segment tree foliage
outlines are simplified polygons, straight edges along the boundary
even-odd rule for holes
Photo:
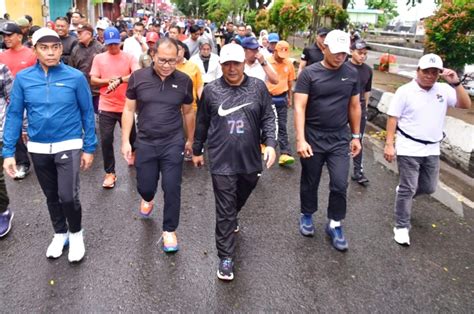
[[[379,19],[378,26],[381,27],[385,26],[387,23],[389,21],[395,17],[398,16],[397,7],[397,3],[390,0],[366,0],[366,4],[369,9],[374,9],[383,10],[383,15],[379,16]],[[422,1],[420,0],[413,0],[416,1]]]
[[[320,6],[317,13],[323,20],[323,24],[328,25],[326,24],[330,24],[331,28],[340,29],[344,29],[348,25],[349,21],[349,16],[346,10],[342,8],[342,6],[335,4],[331,3],[326,5]],[[326,21],[329,20],[329,23]]]
[[[260,33],[260,31],[264,29],[267,30],[268,30],[270,26],[269,17],[269,11],[265,9],[260,9],[262,10],[259,10],[255,18],[255,34]]]
[[[426,35],[425,42],[426,50],[440,55],[443,59],[447,67],[451,67],[460,71],[466,64],[474,64],[474,40],[472,32],[474,29],[474,4],[473,2],[463,5],[443,4],[439,10],[432,16],[425,20],[425,29]]]
[[[304,0],[276,0],[269,12],[269,21],[271,28],[280,34],[283,39],[286,39],[290,33],[306,28],[310,21],[311,17],[310,3]]]

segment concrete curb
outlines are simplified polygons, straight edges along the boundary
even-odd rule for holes
[[[459,169],[470,177],[474,179],[474,125],[465,122],[465,121],[447,115],[445,126],[446,137],[441,144],[441,158],[455,168]],[[386,114],[392,98],[394,94],[373,87],[371,94],[368,111],[368,120],[380,128],[385,129],[387,118]]]
[[[423,54],[423,50],[421,49],[417,49],[401,47],[396,46],[392,45],[383,44],[372,42],[368,41],[370,42],[367,42],[368,46],[374,51],[394,54],[399,56],[403,56],[413,58],[420,59]]]
[[[474,209],[474,201],[467,198],[450,187],[440,179],[436,191],[431,196],[446,206],[459,216],[464,217],[465,208]],[[374,160],[381,164],[394,173],[398,174],[398,169],[396,161],[391,163],[386,161],[383,156],[384,142],[369,135],[364,136],[364,145],[373,152]],[[369,122],[368,123],[368,127],[377,130],[381,129]]]

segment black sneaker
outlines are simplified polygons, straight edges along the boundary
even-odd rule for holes
[[[362,173],[352,175],[351,178],[352,180],[357,182],[357,183],[362,185],[364,186],[368,184],[369,182],[369,180],[365,177],[364,173],[360,172]]]
[[[234,276],[233,271],[233,266],[234,264],[231,258],[223,258],[220,260],[219,267],[217,273],[217,277],[222,280],[230,281],[233,280]]]

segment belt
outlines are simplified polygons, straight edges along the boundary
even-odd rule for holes
[[[29,140],[27,144],[28,152],[32,153],[45,154],[54,154],[65,151],[77,149],[82,149],[83,145],[83,139],[73,139],[54,143],[39,143],[30,141]]]
[[[405,132],[400,128],[397,125],[396,129],[405,137],[416,142],[426,145],[431,144],[436,144],[440,142],[445,138],[446,135],[443,131],[443,135],[442,138],[438,141],[432,142],[434,141],[429,141],[420,139],[413,137]]]

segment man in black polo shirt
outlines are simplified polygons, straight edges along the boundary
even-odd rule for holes
[[[300,226],[300,231],[303,236],[314,236],[314,228],[312,216],[318,209],[318,189],[323,166],[326,162],[330,178],[330,190],[327,216],[329,221],[325,230],[332,240],[332,244],[337,250],[344,251],[349,247],[342,231],[341,220],[345,218],[346,210],[346,197],[347,183],[350,163],[350,155],[355,156],[359,153],[361,145],[359,132],[361,111],[359,100],[359,88],[357,72],[344,62],[350,50],[350,38],[348,34],[339,30],[333,30],[326,36],[323,49],[324,57],[323,61],[303,70],[295,88],[294,101],[294,111],[297,151],[301,158],[302,170],[300,188],[301,207]],[[352,132],[352,141],[348,125],[349,121]]]
[[[324,45],[324,40],[326,36],[330,31],[329,29],[323,27],[318,29],[315,43],[312,45],[303,49],[297,75],[298,78],[302,71],[305,67],[318,62],[322,61],[324,57],[322,50]]]
[[[122,117],[122,152],[126,160],[131,157],[132,151],[129,139],[133,123],[135,111],[137,115],[138,134],[135,142],[136,154],[135,166],[137,171],[137,189],[142,198],[140,213],[143,217],[149,217],[153,207],[153,201],[157,188],[160,172],[162,176],[162,188],[164,192],[163,246],[164,252],[175,252],[179,249],[175,232],[179,222],[182,170],[184,152],[191,154],[195,123],[195,116],[191,105],[193,101],[192,80],[185,74],[176,70],[178,48],[175,40],[165,37],[156,42],[153,66],[135,71],[130,77],[126,94],[126,102]],[[187,139],[186,144],[183,134],[183,115],[187,133]]]
[[[351,46],[351,50],[352,56],[350,60],[345,63],[354,68],[358,72],[359,78],[359,86],[361,110],[361,125],[360,123],[361,145],[365,129],[367,118],[367,108],[369,100],[372,83],[372,70],[365,62],[367,58],[367,46],[364,40],[356,40]],[[363,171],[362,146],[361,148],[361,152],[353,158],[353,175],[350,177],[355,181],[364,186],[369,182]]]
[[[193,162],[198,168],[204,164],[203,151],[204,142],[208,139],[208,152],[216,205],[216,244],[220,261],[217,273],[218,278],[224,280],[232,280],[234,276],[233,271],[233,260],[235,248],[235,232],[239,230],[237,216],[256,185],[262,170],[262,161],[260,147],[260,142],[265,144],[264,158],[267,169],[275,162],[276,131],[276,115],[272,99],[264,82],[259,79],[245,75],[244,71],[245,51],[240,45],[231,43],[223,47],[220,54],[223,76],[206,85],[201,98],[199,102],[195,138],[193,149]]]

